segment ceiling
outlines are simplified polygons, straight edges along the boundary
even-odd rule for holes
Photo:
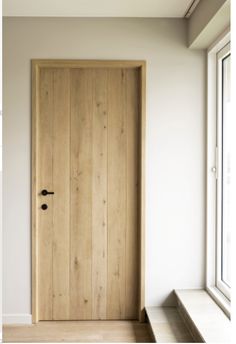
[[[3,16],[33,16],[84,17],[167,17],[172,18],[176,17],[179,18],[183,17],[193,2],[193,0],[3,0]]]

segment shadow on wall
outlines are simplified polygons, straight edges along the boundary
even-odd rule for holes
[[[161,306],[164,307],[169,307],[170,305],[175,307],[177,306],[177,302],[174,292],[174,290],[173,290],[164,301]]]

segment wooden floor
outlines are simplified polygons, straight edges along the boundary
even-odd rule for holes
[[[34,325],[4,325],[3,330],[3,342],[57,342],[82,342],[86,343],[91,342],[95,343],[108,342],[133,342],[131,343],[140,342],[146,343],[152,341],[147,323],[140,323],[137,321],[44,321]]]

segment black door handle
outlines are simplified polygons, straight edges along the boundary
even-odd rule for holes
[[[41,192],[42,195],[45,196],[50,194],[54,194],[54,192],[50,192],[45,189],[44,188]]]

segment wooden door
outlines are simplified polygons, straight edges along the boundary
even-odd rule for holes
[[[37,269],[36,273],[37,309],[37,320],[81,320],[104,319],[137,319],[139,315],[140,285],[140,146],[141,107],[140,103],[141,87],[140,67],[107,67],[97,66],[76,68],[69,65],[61,66],[43,66],[38,68],[35,101],[37,115],[35,123],[36,138],[35,143],[35,226],[37,234],[33,248],[36,252]],[[43,195],[41,190],[46,190],[55,194]]]

